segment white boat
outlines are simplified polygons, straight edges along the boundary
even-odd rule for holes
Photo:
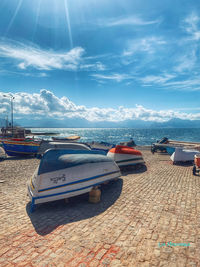
[[[91,150],[91,149],[88,145],[75,142],[62,142],[50,141],[42,140],[42,143],[41,141],[40,146],[37,153],[38,156],[42,155],[49,149],[61,149],[78,150]]]
[[[173,163],[180,162],[194,161],[194,156],[197,155],[195,154],[200,155],[200,152],[196,150],[180,148],[176,148],[174,153],[172,154],[170,158],[173,162]]]
[[[117,145],[117,146],[109,150],[107,156],[111,158],[116,162],[119,167],[129,166],[130,165],[143,164],[144,162],[144,160],[140,151],[134,149],[134,148],[126,146]]]
[[[121,174],[118,166],[111,158],[101,155],[94,151],[74,150],[54,149],[50,149],[45,152],[38,167],[30,180],[28,184],[28,193],[31,200],[31,211],[33,211],[35,204],[47,202],[67,198],[86,193],[91,191],[93,187],[97,186],[106,181],[112,180],[119,177]]]

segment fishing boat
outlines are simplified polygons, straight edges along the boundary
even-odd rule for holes
[[[170,158],[173,162],[174,164],[178,162],[181,162],[194,161],[194,156],[196,155],[200,155],[200,152],[196,150],[191,149],[177,148],[176,148],[174,153],[172,154]]]
[[[3,147],[5,151],[8,156],[27,156],[36,155],[38,151],[40,145],[40,141],[34,141],[31,139],[27,139],[23,140],[16,140],[18,141],[12,140],[6,140],[2,141]]]
[[[107,181],[117,178],[121,175],[119,168],[115,162],[110,158],[106,156],[98,154],[94,151],[75,150],[55,149],[50,149],[44,153],[39,165],[28,184],[28,192],[31,202],[31,212],[33,211],[35,204],[37,204],[67,198],[74,196],[83,194],[91,191],[93,187],[97,186]]]
[[[39,157],[45,153],[48,149],[60,149],[77,150],[91,150],[91,149],[88,145],[80,143],[74,142],[60,142],[52,141],[42,140],[40,144],[40,146],[37,153],[38,157]]]
[[[109,150],[107,156],[111,158],[116,162],[119,167],[129,166],[130,165],[143,164],[144,162],[144,160],[140,151],[134,149],[134,148],[126,146],[117,145],[117,146]]]

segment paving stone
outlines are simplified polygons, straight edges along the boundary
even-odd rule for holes
[[[192,175],[192,166],[186,166],[172,165],[168,155],[157,153],[153,155],[146,149],[143,153],[148,170],[134,169],[116,181],[102,186],[102,197],[101,202],[95,205],[91,205],[84,196],[69,200],[67,205],[62,201],[55,202],[38,205],[35,212],[30,214],[28,205],[29,200],[26,194],[26,183],[40,162],[36,159],[16,160],[5,160],[0,163],[0,172],[4,173],[5,182],[0,185],[0,226],[0,267],[4,262],[12,266],[58,266],[62,267],[87,266],[147,266],[200,266],[200,240],[199,236],[200,220],[200,178]],[[190,243],[189,248],[178,246],[167,246],[168,242],[177,243]]]

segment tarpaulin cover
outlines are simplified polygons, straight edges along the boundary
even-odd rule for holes
[[[113,162],[114,161],[110,158],[106,156],[98,154],[98,152],[94,151],[74,150],[62,150],[64,149],[57,150],[51,149],[46,152],[41,160],[38,172],[38,175],[45,173],[76,166],[89,163],[109,162]]]

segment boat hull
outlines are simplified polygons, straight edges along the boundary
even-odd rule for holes
[[[144,164],[144,160],[141,152],[130,147],[124,146],[115,146],[117,147],[110,149],[107,155],[107,156],[111,158],[116,162],[119,167],[123,167],[127,166],[140,164]]]
[[[166,147],[166,150],[169,155],[172,155],[175,151],[175,147]]]
[[[176,148],[174,153],[170,157],[173,162],[173,163],[180,162],[194,161],[194,156],[196,155],[200,155],[200,152],[199,151],[186,149]]]
[[[35,204],[43,203],[66,198],[83,194],[91,191],[92,188],[110,180],[117,178],[121,175],[119,168],[113,160],[109,159],[104,155],[100,155],[92,151],[80,151],[58,150],[49,150],[44,154],[39,167],[35,172],[28,185],[28,193],[31,200],[32,211]]]
[[[3,141],[2,143],[5,151],[8,156],[25,156],[38,154],[37,153],[39,147],[39,143],[31,141],[30,142],[20,141]]]

